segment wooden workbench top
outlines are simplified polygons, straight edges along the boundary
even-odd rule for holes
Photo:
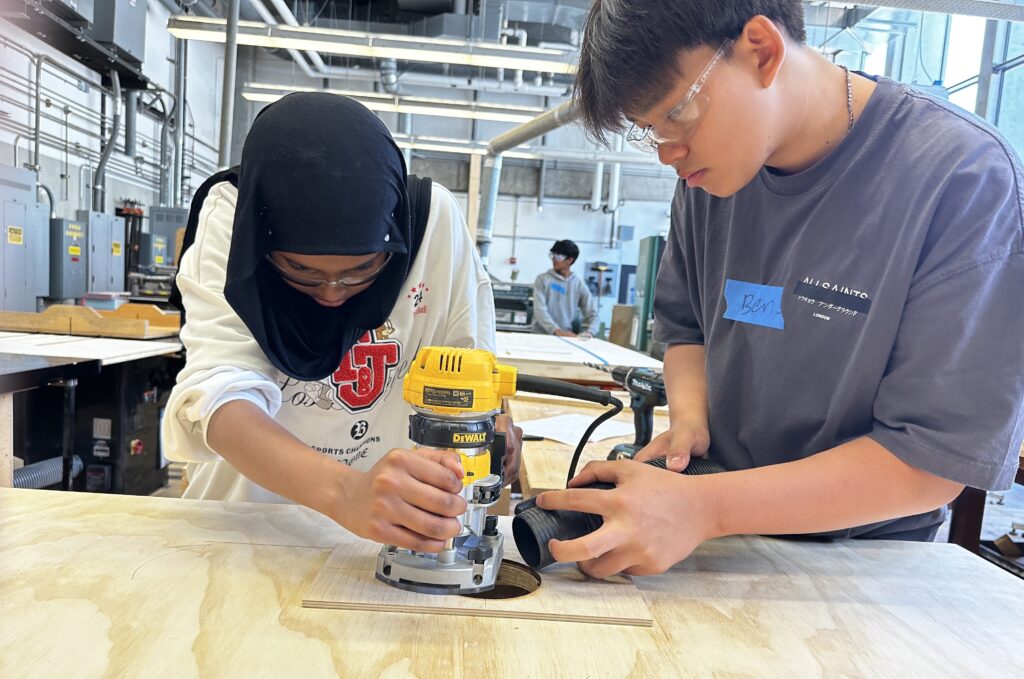
[[[301,507],[7,489],[0,489],[0,676],[9,677],[358,677],[627,677],[736,675],[967,676],[983,670],[1001,674],[1019,662],[1018,635],[1024,616],[1024,582],[954,545],[858,541],[830,544],[734,537],[709,543],[664,576],[636,579],[655,620],[653,628],[404,614],[302,609],[299,602],[334,545],[356,539],[323,517]]]
[[[546,439],[541,441],[524,441],[523,445],[520,475],[520,483],[526,499],[545,491],[565,488],[567,473],[576,444],[570,445]],[[518,424],[532,420],[567,414],[582,414],[594,419],[608,409],[600,405],[555,397],[520,394],[509,401],[509,411],[514,421]],[[577,467],[577,473],[590,461],[606,460],[614,445],[621,443],[633,443],[634,436],[630,435],[589,443],[585,447]],[[654,419],[654,436],[669,429],[668,408],[655,408]],[[633,414],[629,406],[629,395],[625,392],[614,392],[626,407],[613,419],[633,425]]]

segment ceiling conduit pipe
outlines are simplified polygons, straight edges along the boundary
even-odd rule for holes
[[[121,119],[122,97],[119,75],[116,70],[111,70],[111,79],[113,91],[113,117],[110,136],[104,145],[101,156],[94,175],[93,190],[93,209],[99,212],[103,211],[105,203],[105,177],[106,167],[114,148],[119,131]]]
[[[20,143],[24,136],[20,134],[16,134],[14,138],[12,143],[13,151],[13,167],[20,167],[19,158],[19,152],[18,147]]]
[[[503,133],[489,142],[484,160],[484,168],[488,173],[486,188],[479,211],[477,230],[477,243],[482,262],[486,265],[488,260],[502,165],[502,153],[543,135],[575,120],[580,115],[574,100],[569,100],[529,121]]]
[[[507,38],[515,38],[519,47],[527,47],[527,33],[525,29],[519,28],[514,29],[510,28],[504,28],[501,33],[501,44],[507,44]],[[514,72],[513,81],[514,88],[518,90],[522,88],[524,83],[523,69],[518,69]],[[504,75],[504,69],[498,69],[498,80],[502,82]]]
[[[271,3],[278,12],[286,25],[298,27],[300,25],[295,16],[283,0],[270,0]],[[304,52],[318,73],[325,77],[329,77],[330,73],[330,69],[318,52],[312,51]],[[249,0],[258,13],[261,13],[255,1]],[[289,50],[289,54],[294,57],[293,50]],[[272,23],[275,25],[279,22],[275,21]]]
[[[279,25],[277,20],[260,0],[248,0],[249,4],[257,13],[264,22],[269,25]],[[320,78],[310,67],[300,52],[294,49],[288,49],[287,52],[295,64],[297,64],[307,77],[312,78]]]
[[[42,93],[41,88],[41,81],[43,69],[43,62],[51,62],[45,55],[37,55],[35,58],[35,101],[33,143],[33,168],[37,173],[41,169],[40,158],[41,132],[41,121],[42,117],[41,108]]]
[[[37,191],[41,191],[46,195],[49,205],[49,215],[51,219],[57,218],[56,209],[56,203],[52,191],[44,184],[37,181]]]

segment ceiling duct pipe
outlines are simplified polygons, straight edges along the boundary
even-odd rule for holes
[[[604,172],[605,164],[602,160],[595,164],[590,202],[583,206],[584,210],[590,212],[597,212],[601,210],[602,206],[603,188]]]
[[[604,211],[609,214],[615,215],[619,210],[622,167],[620,162],[615,162],[611,166],[609,177],[608,199]],[[614,149],[615,152],[621,154],[623,149],[623,139],[620,134],[616,139]]]
[[[411,114],[401,112],[398,116],[398,126],[401,133],[407,138],[412,138],[412,118]],[[407,146],[402,151],[406,167],[406,172],[412,174],[412,149]]]
[[[113,93],[113,117],[110,136],[104,145],[99,162],[95,171],[93,185],[92,209],[98,212],[103,212],[105,203],[105,177],[106,167],[114,148],[119,131],[121,119],[122,97],[119,76],[117,70],[111,70],[111,78]]]
[[[396,96],[401,93],[401,88],[398,80],[397,59],[384,59],[379,62],[380,83],[385,92]]]
[[[479,215],[479,227],[477,233],[477,244],[481,259],[485,267],[489,265],[489,251],[492,240],[493,225],[499,191],[500,181],[503,159],[501,155],[484,157],[484,171],[486,175],[484,196]]]
[[[136,133],[137,115],[138,93],[134,92],[128,92],[125,101],[124,152],[129,158],[134,159],[136,155]]]
[[[219,170],[231,166],[231,153],[233,126],[235,91],[237,68],[237,46],[238,26],[240,10],[240,0],[229,0],[227,12],[226,41],[225,39],[222,99],[218,161]]]
[[[489,142],[484,160],[484,170],[489,172],[486,182],[486,188],[478,216],[477,243],[482,261],[486,265],[488,261],[502,165],[502,153],[576,120],[579,112],[574,100],[569,100],[529,121],[518,126],[500,135]]]
[[[174,118],[174,143],[170,201],[177,207],[183,207],[182,192],[182,185],[184,165],[185,121],[187,83],[188,49],[186,40],[178,39],[175,43],[175,62],[176,66],[174,92],[175,101]]]

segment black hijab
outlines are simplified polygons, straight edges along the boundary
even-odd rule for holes
[[[413,229],[404,158],[384,124],[370,111],[353,99],[324,93],[299,93],[289,95],[261,111],[247,136],[236,178],[232,169],[214,176],[198,191],[191,212],[196,216],[213,180],[236,182],[238,195],[224,291],[227,300],[276,369],[298,380],[319,380],[332,373],[360,336],[384,323],[398,299],[423,236],[424,223]],[[392,252],[389,264],[369,288],[337,308],[327,308],[286,284],[265,258],[272,249],[304,255],[365,255],[378,252]]]

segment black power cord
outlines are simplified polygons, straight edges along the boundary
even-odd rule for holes
[[[601,424],[619,413],[623,410],[623,403],[606,391],[590,387],[586,387],[557,380],[539,377],[520,373],[517,377],[516,384],[516,391],[561,396],[596,403],[605,406],[611,406],[611,409],[602,414],[593,421],[583,435],[573,454],[566,481],[566,486],[575,475],[577,466],[583,450],[591,435]]]

